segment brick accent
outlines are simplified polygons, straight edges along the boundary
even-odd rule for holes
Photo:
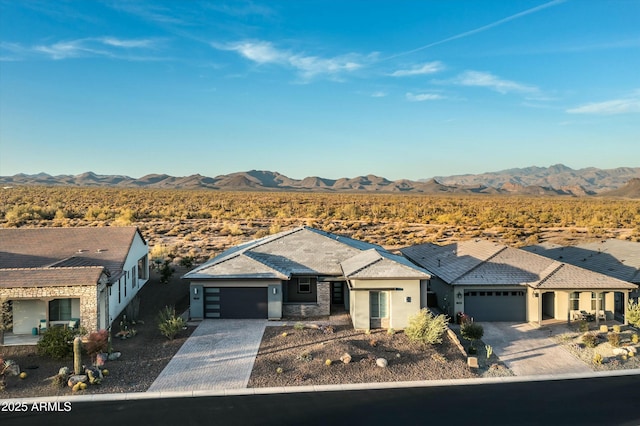
[[[330,282],[317,282],[317,303],[283,303],[283,317],[317,317],[330,315]]]

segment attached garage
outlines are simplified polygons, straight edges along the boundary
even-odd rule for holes
[[[204,287],[204,318],[249,319],[254,318],[259,319],[268,317],[268,287]]]
[[[497,321],[520,322],[526,321],[526,291],[523,289],[483,289],[481,290],[466,290],[464,293],[464,312],[470,316],[476,321]]]

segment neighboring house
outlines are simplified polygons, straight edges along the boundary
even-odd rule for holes
[[[640,295],[637,288],[640,284],[640,243],[615,239],[607,239],[581,243],[573,246],[564,246],[548,243],[544,243],[522,248],[527,251],[613,277],[636,285],[636,289],[629,296],[637,300]],[[617,292],[615,302],[615,313],[620,315],[624,314],[624,300],[621,294]]]
[[[355,329],[386,328],[404,329],[408,323],[408,318],[421,309],[421,279],[423,289],[430,274],[401,256],[391,254],[379,246],[307,227],[300,227],[246,243],[230,249],[184,275],[183,279],[190,280],[190,313],[192,318],[257,318],[280,319],[284,317],[313,317],[330,315],[333,309],[348,310]]]
[[[92,331],[108,327],[149,279],[148,245],[136,227],[81,227],[75,228],[64,228],[0,229],[0,299],[12,302],[13,334],[31,334],[34,328],[45,328],[57,325],[77,325]],[[76,324],[69,324],[72,319]]]
[[[597,320],[614,319],[614,293],[620,293],[626,305],[630,293],[636,286],[628,282],[519,249],[483,240],[469,240],[446,245],[424,244],[401,249],[402,254],[418,265],[430,271],[433,276],[429,284],[429,290],[435,293],[438,307],[451,316],[466,313],[478,321],[519,321],[540,322],[544,319],[576,320],[582,317],[581,310]]]

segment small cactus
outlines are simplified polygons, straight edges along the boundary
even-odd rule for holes
[[[593,363],[596,365],[601,365],[603,362],[603,358],[601,354],[597,353],[596,353],[593,358]]]
[[[493,352],[493,349],[491,345],[486,345],[485,347],[486,351],[486,356],[488,360],[491,356]]]

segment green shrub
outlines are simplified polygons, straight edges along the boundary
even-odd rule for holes
[[[607,337],[609,344],[614,347],[619,347],[620,345],[620,337],[619,333],[615,332],[611,332],[613,333],[609,333]]]
[[[621,331],[621,326],[619,325],[613,325],[613,332],[618,333],[622,332]]]
[[[49,327],[44,333],[37,344],[37,355],[49,357],[55,359],[62,359],[70,357],[73,355],[73,341],[75,337],[79,335],[79,331],[74,330],[62,327]]]
[[[582,343],[587,347],[591,348],[595,348],[598,344],[598,339],[596,335],[592,333],[587,333],[582,336]]]
[[[640,327],[640,304],[631,300],[628,304],[628,310],[626,316],[627,319],[630,324],[636,327]]]
[[[159,329],[162,335],[166,337],[171,341],[186,325],[184,320],[181,316],[177,315],[174,306],[166,306],[159,312],[157,320]]]
[[[294,329],[297,330],[303,330],[305,327],[304,323],[300,322],[296,322],[294,325]]]
[[[581,320],[578,325],[578,328],[580,332],[585,332],[589,331],[589,325],[587,321],[583,320]]]
[[[634,344],[638,344],[640,340],[640,338],[638,334],[637,333],[633,333],[631,337],[631,342]]]
[[[473,342],[473,341],[481,339],[483,336],[484,331],[482,326],[476,323],[472,322],[468,322],[461,326],[461,329],[460,329],[462,337]]]
[[[410,341],[425,344],[431,344],[442,343],[442,337],[447,328],[448,318],[443,314],[435,316],[425,308],[416,314],[410,317],[408,326],[406,327],[405,332]]]

